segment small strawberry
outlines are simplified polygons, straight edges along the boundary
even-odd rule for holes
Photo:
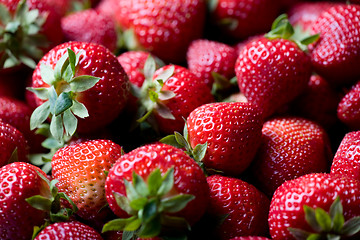
[[[318,124],[306,119],[294,117],[279,117],[263,123],[261,144],[252,166],[252,174],[255,178],[260,189],[270,197],[279,185],[284,182],[301,176],[309,173],[320,172],[325,172],[332,157],[329,139],[325,131]]]
[[[359,180],[360,178],[360,169],[359,171],[360,163],[360,131],[353,131],[355,132],[350,132],[345,135],[340,144],[337,150],[332,163],[331,170],[331,174],[338,174],[343,176],[347,176]]]
[[[50,194],[47,183],[37,174],[41,174],[46,177],[45,173],[38,168],[30,164],[21,162],[11,163],[0,168],[0,234],[0,238],[6,240],[26,240],[31,239],[34,226],[43,224],[46,215],[45,213],[30,206],[25,199],[34,195],[35,194],[46,196]]]
[[[360,183],[356,180],[330,174],[321,173],[315,174],[306,175],[284,183],[276,190],[271,201],[269,216],[270,233],[273,240],[296,239],[330,239],[325,236],[331,236],[334,238],[339,239],[346,236],[350,236],[359,231],[360,211]]]
[[[354,85],[351,89],[341,100],[337,108],[337,115],[341,122],[342,122],[352,129],[359,130],[360,130],[360,80],[358,83]]]
[[[239,179],[227,177],[219,175],[213,175],[206,178],[210,189],[210,203],[207,211],[211,216],[223,217],[223,221],[216,229],[217,234],[220,239],[230,239],[237,236],[262,235],[266,234],[268,230],[267,223],[267,218],[270,202],[267,197],[253,186]]]
[[[55,223],[48,226],[41,231],[33,240],[41,240],[45,239],[50,240],[67,239],[72,240],[72,239],[81,240],[103,240],[100,234],[90,227],[84,224],[77,221],[73,221],[69,222],[65,222]]]

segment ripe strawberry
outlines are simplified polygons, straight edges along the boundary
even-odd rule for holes
[[[210,203],[207,212],[212,216],[223,217],[224,219],[216,229],[217,236],[221,239],[229,239],[238,236],[261,235],[266,234],[268,230],[267,223],[267,218],[270,202],[267,197],[253,186],[239,179],[217,175],[213,175],[206,178],[210,189]]]
[[[360,216],[360,183],[359,181],[329,174],[322,173],[314,174],[306,175],[290,181],[283,183],[275,192],[271,202],[268,222],[269,220],[270,233],[273,240],[296,239],[292,234],[302,234],[306,239],[311,233],[315,234],[319,234],[317,239],[326,239],[326,234],[331,233],[332,236],[345,236],[349,233],[351,221],[359,221],[359,217],[354,219],[349,222],[344,222],[356,216]],[[330,216],[325,212],[330,210]],[[356,222],[353,226],[359,226]],[[339,204],[341,201],[342,207]]]
[[[117,40],[117,36],[115,30],[115,25],[111,17],[100,13],[93,9],[89,9],[70,14],[65,17],[61,18],[61,25],[65,40],[68,41],[72,41],[89,42],[103,45],[107,48],[112,52],[114,52],[116,48]]]
[[[213,1],[209,1],[211,14],[211,20],[222,30],[231,37],[239,40],[267,31],[279,13],[281,5],[278,0],[273,1],[269,0],[249,1],[251,0],[215,0]]]
[[[69,222],[61,222],[52,224],[43,229],[33,240],[41,240],[46,239],[50,240],[67,239],[72,240],[70,239],[83,240],[102,240],[101,235],[92,228],[80,222],[76,221]]]
[[[67,194],[77,206],[79,208],[78,215],[87,220],[92,220],[97,217],[101,208],[106,204],[105,189],[105,182],[106,176],[105,171],[109,171],[112,165],[120,158],[122,150],[120,146],[109,140],[92,140],[84,142],[75,143],[60,149],[54,155],[51,163],[52,167],[52,176],[59,181],[57,184],[59,191]]]
[[[51,133],[56,139],[60,140],[64,134],[63,129],[67,135],[71,135],[75,132],[78,120],[79,123],[78,132],[81,133],[94,131],[103,127],[113,121],[119,114],[125,106],[127,98],[129,94],[129,86],[128,77],[114,55],[107,49],[103,46],[91,43],[73,42],[69,42],[57,46],[48,52],[39,62],[33,74],[32,83],[32,90],[39,96],[35,99],[38,107],[33,113],[31,122],[32,128],[38,127],[49,115],[53,116],[50,126]],[[46,101],[49,97],[51,101]],[[79,119],[74,116],[75,114]]]
[[[243,172],[249,165],[253,159],[260,144],[262,121],[260,109],[253,105],[248,103],[239,103],[241,102],[231,103],[219,103],[206,104],[201,106],[192,111],[187,119],[188,137],[190,144],[194,148],[199,144],[203,144],[207,143],[207,150],[203,162],[206,168],[218,170],[230,175],[237,175]]]
[[[248,38],[237,43],[234,47],[237,54],[238,55],[239,55],[244,47],[248,44],[253,41],[255,41],[259,40],[263,38],[265,34],[259,34],[257,35],[251,36]]]
[[[315,71],[333,83],[339,85],[351,84],[360,78],[360,33],[358,30],[360,27],[360,6],[355,4],[345,5],[341,4],[331,8],[323,12],[312,26],[312,32],[320,34],[320,38],[311,48],[311,59]]]
[[[255,178],[260,190],[272,197],[273,192],[284,182],[301,176],[309,173],[320,172],[325,172],[332,157],[329,140],[325,131],[317,124],[306,119],[294,117],[279,117],[263,123],[261,144],[252,166],[252,174]]]
[[[140,49],[145,49],[150,51],[161,59],[168,62],[177,63],[184,62],[187,49],[192,40],[196,39],[201,37],[205,20],[206,6],[204,0],[170,0],[166,1],[158,0],[145,1],[141,0],[121,0],[117,2],[115,17],[116,21],[126,33],[124,35],[125,44],[131,49],[135,48]]]
[[[360,81],[355,85],[354,85],[350,91],[342,98],[338,106],[337,111],[337,115],[339,119],[349,127],[352,129],[360,130]]]
[[[360,178],[360,173],[359,169],[360,161],[360,131],[353,131],[355,132],[350,132],[345,135],[340,144],[334,157],[331,168],[331,174],[338,174],[343,176],[347,176],[359,180]]]
[[[25,240],[31,239],[34,226],[40,225],[44,222],[45,212],[40,211],[30,206],[25,200],[27,198],[37,194],[44,196],[50,195],[47,183],[38,175],[38,173],[47,176],[40,169],[30,164],[21,162],[17,162],[15,163],[9,164],[0,168],[0,223],[0,238],[6,240],[15,239],[20,240],[24,239]]]
[[[139,147],[121,157],[110,170],[106,182],[106,196],[110,207],[117,216],[124,218],[131,216],[127,219],[115,220],[105,225],[103,231],[110,230],[124,230],[124,228],[114,228],[120,222],[124,222],[125,227],[125,231],[134,231],[140,229],[137,233],[139,237],[154,237],[160,234],[164,234],[167,226],[170,230],[175,227],[192,225],[199,220],[206,210],[209,196],[208,188],[205,176],[201,169],[193,159],[192,159],[181,150],[166,144],[156,143]]]

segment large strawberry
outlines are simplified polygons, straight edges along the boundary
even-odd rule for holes
[[[205,19],[206,8],[204,0],[167,0],[169,1],[157,0],[146,1],[140,0],[121,0],[117,2],[115,17],[116,21],[125,32],[124,37],[125,44],[130,48],[140,48],[148,50],[163,60],[174,63],[184,62],[187,49],[192,40],[202,37],[203,26]]]
[[[210,203],[207,211],[210,215],[223,218],[223,221],[217,226],[216,230],[217,234],[220,239],[229,239],[238,236],[261,235],[266,234],[268,230],[267,223],[267,218],[270,202],[268,198],[261,192],[253,186],[239,179],[217,175],[211,175],[207,180],[210,190]]]
[[[271,202],[268,222],[269,220],[270,233],[273,240],[308,239],[307,237],[312,236],[310,239],[330,239],[325,236],[332,236],[337,239],[351,235],[359,230],[359,225],[360,217],[360,182],[356,180],[330,174],[321,173],[315,174],[306,175],[290,181],[283,183],[275,192]],[[359,238],[349,238],[353,240]]]
[[[80,132],[91,132],[103,127],[113,121],[119,114],[125,106],[127,98],[129,94],[129,84],[127,75],[114,55],[107,49],[103,46],[91,43],[73,42],[68,42],[57,46],[48,52],[39,62],[33,74],[32,83],[32,89],[38,96],[35,100],[39,106],[34,112],[31,119],[31,127],[35,128],[45,121],[50,114],[51,117],[50,131],[56,139],[61,140],[64,134],[71,136],[77,129]],[[76,128],[79,121],[78,128]]]
[[[351,89],[341,100],[338,106],[337,111],[337,115],[339,119],[349,127],[352,129],[359,130],[360,128],[360,80],[358,83],[354,85]]]
[[[36,194],[44,196],[50,195],[49,187],[46,182],[37,174],[41,174],[46,177],[45,173],[38,168],[30,164],[21,162],[17,162],[15,163],[9,164],[0,168],[0,234],[0,238],[6,240],[13,240],[15,239],[20,240],[24,239],[25,240],[31,239],[34,227],[43,224],[46,215],[45,213],[30,206],[25,199],[30,197]]]
[[[232,175],[236,175],[242,173],[249,165],[253,159],[260,144],[261,134],[261,130],[263,122],[260,109],[253,105],[248,103],[233,102],[233,103],[220,102],[202,105],[191,112],[187,120],[188,138],[190,145],[194,148],[199,144],[207,144],[207,148],[205,156],[202,161],[206,168],[214,169]]]
[[[331,8],[323,12],[312,26],[312,32],[320,34],[320,39],[311,47],[311,55],[312,63],[316,72],[330,80],[334,83],[338,85],[350,84],[359,79],[360,75],[360,33],[358,30],[360,27],[360,5],[351,4],[347,5],[340,4]]]
[[[309,173],[318,172],[325,172],[332,157],[329,140],[325,131],[317,124],[307,119],[292,117],[279,117],[263,123],[261,144],[252,166],[252,173],[255,178],[259,188],[269,196],[271,196],[278,186],[284,182],[301,176]]]
[[[106,194],[109,205],[116,215],[122,218],[111,222],[105,225],[103,231],[115,230],[134,231],[140,237],[153,237],[161,234],[170,233],[166,230],[176,230],[179,226],[181,231],[184,226],[192,225],[199,220],[206,210],[209,198],[209,192],[205,176],[201,169],[193,159],[192,159],[181,150],[166,144],[156,143],[139,147],[121,157],[110,170],[106,182]]]

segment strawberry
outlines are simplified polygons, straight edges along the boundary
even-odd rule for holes
[[[1,60],[0,63],[0,70],[12,68],[22,63],[32,68],[36,68],[36,61],[40,59],[48,48],[49,49],[62,41],[62,34],[60,24],[60,17],[51,6],[40,0],[0,0],[0,7],[1,11],[0,26],[6,30],[2,31],[1,30],[0,39],[3,45],[0,51]]]
[[[61,25],[65,40],[67,41],[71,41],[90,42],[103,45],[108,48],[111,52],[115,52],[117,41],[117,36],[115,30],[115,25],[113,21],[109,16],[102,14],[97,11],[93,9],[89,9],[78,12],[73,13],[66,16],[61,19]]]
[[[249,43],[253,41],[255,41],[259,40],[263,38],[265,34],[256,34],[258,35],[251,36],[248,38],[237,43],[234,47],[235,51],[236,51],[237,55],[239,55],[244,47]]]
[[[91,43],[73,42],[69,42],[57,46],[48,52],[39,62],[33,74],[31,90],[37,94],[36,102],[39,107],[34,112],[31,119],[31,128],[33,129],[37,127],[51,115],[51,120],[50,129],[53,136],[59,141],[63,138],[64,134],[71,136],[76,130],[80,133],[87,132],[91,132],[101,128],[113,121],[119,114],[125,106],[129,92],[129,86],[128,77],[114,55],[107,49],[103,46]],[[79,122],[79,127],[77,128],[77,122]]]
[[[342,85],[351,84],[360,78],[360,33],[358,30],[360,27],[360,6],[355,4],[345,5],[341,4],[331,8],[323,12],[312,26],[312,32],[320,34],[320,39],[310,48],[311,54],[311,60],[315,71],[336,85]]]
[[[352,129],[360,130],[360,80],[358,83],[354,85],[351,89],[341,100],[337,108],[337,115],[339,119],[349,127]]]
[[[46,196],[50,194],[48,186],[46,183],[38,174],[42,174],[45,178],[46,174],[38,168],[30,164],[21,162],[16,162],[3,166],[0,170],[0,223],[0,238],[6,240],[15,239],[20,240],[24,239],[25,240],[31,239],[34,226],[40,225],[44,222],[45,212],[40,211],[30,206],[25,199],[34,195],[35,194]]]
[[[211,0],[209,4],[211,20],[224,32],[228,35],[237,40],[242,39],[264,32],[271,27],[271,23],[275,19],[279,13],[281,5],[278,0],[273,1],[269,0],[249,1],[251,0]]]
[[[260,189],[269,196],[272,196],[273,192],[284,182],[301,176],[309,173],[318,172],[325,172],[332,157],[329,139],[324,129],[317,124],[309,120],[295,117],[279,117],[263,123],[261,144],[252,166],[252,174],[255,178]]]
[[[269,238],[257,236],[247,236],[245,237],[236,237],[229,240],[270,240]]]
[[[103,239],[99,233],[97,232],[92,228],[80,222],[76,221],[72,221],[70,222],[65,222],[55,223],[48,226],[41,231],[34,239],[35,240],[41,240],[46,239],[50,240],[65,239],[89,240],[101,240]]]
[[[207,212],[212,216],[222,217],[224,218],[221,224],[217,226],[216,231],[219,239],[230,239],[237,236],[262,235],[267,233],[267,215],[270,203],[269,199],[261,192],[253,186],[239,179],[217,175],[213,175],[206,178],[210,189],[210,203]]]
[[[95,219],[99,214],[100,209],[106,204],[105,189],[105,182],[106,176],[105,171],[109,171],[112,165],[120,158],[122,150],[120,146],[109,140],[92,140],[90,141],[71,144],[58,150],[54,155],[51,162],[52,168],[52,176],[59,181],[57,184],[59,191],[67,194],[77,206],[79,210],[77,214],[87,220]]]
[[[353,131],[355,132],[350,132],[345,135],[340,144],[337,150],[332,163],[331,168],[331,174],[338,174],[343,176],[347,176],[359,180],[360,178],[359,163],[360,165],[360,131]]]
[[[257,105],[262,109],[264,118],[269,117],[286,104],[297,97],[306,87],[307,83],[310,78],[312,70],[310,60],[306,53],[301,50],[300,46],[303,46],[300,41],[292,38],[294,35],[294,30],[287,20],[286,15],[281,15],[276,20],[273,25],[272,31],[265,35],[266,37],[251,42],[245,46],[238,57],[235,69],[239,87],[241,92],[243,92],[248,101]],[[302,43],[316,39],[309,37],[306,41],[302,40]]]
[[[193,159],[192,159],[181,150],[166,144],[156,143],[139,147],[121,157],[110,170],[107,178],[105,187],[107,200],[110,207],[116,215],[122,218],[111,221],[104,226],[103,231],[114,231],[125,230],[125,232],[136,231],[138,237],[153,237],[167,233],[166,229],[170,229],[170,234],[179,227],[185,229],[199,220],[204,213],[206,209],[209,198],[208,194],[209,192],[205,176],[201,169]]]
[[[269,216],[270,233],[273,240],[294,239],[307,239],[310,235],[315,239],[327,239],[326,235],[330,233],[334,237],[341,238],[355,233],[358,228],[358,224],[360,213],[360,183],[356,180],[324,173],[314,173],[305,175],[293,180],[287,181],[280,186],[275,192],[271,202]],[[330,210],[330,214],[326,213]]]
[[[230,175],[237,175],[243,172],[249,165],[253,159],[260,144],[262,121],[260,109],[249,103],[239,103],[241,102],[231,103],[220,102],[202,105],[191,112],[187,120],[188,138],[190,145],[194,148],[199,144],[207,144],[207,148],[205,156],[202,161],[206,168],[218,170]]]
[[[115,17],[116,21],[125,32],[124,37],[125,45],[131,49],[145,49],[150,51],[161,59],[167,62],[177,63],[184,62],[186,55],[186,51],[191,41],[201,37],[205,20],[206,6],[204,0],[171,0],[167,1],[157,0],[146,1],[140,0],[121,0],[117,2]]]

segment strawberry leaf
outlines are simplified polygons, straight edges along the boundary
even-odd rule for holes
[[[163,118],[173,120],[175,120],[175,118],[171,112],[171,111],[166,105],[159,102],[158,102],[155,107],[156,112]]]
[[[154,198],[152,198],[146,203],[143,209],[139,211],[139,218],[143,221],[141,222],[147,223],[153,220],[158,215],[158,211],[157,200]]]
[[[133,210],[138,211],[144,208],[147,202],[147,198],[145,197],[141,197],[143,198],[139,198],[134,200],[130,202],[130,206]]]
[[[295,239],[300,240],[307,240],[307,238],[312,234],[308,232],[300,229],[294,228],[290,228],[292,227],[288,228],[288,231],[293,235]]]
[[[70,108],[74,115],[75,115],[81,118],[84,118],[89,116],[88,112],[84,104],[81,103],[76,100],[73,100],[73,106]]]
[[[175,131],[174,134],[174,138],[175,136],[176,141],[180,147],[181,148],[186,147],[188,150],[188,145],[189,145],[187,141],[184,136],[183,136],[178,132]]]
[[[150,221],[143,224],[140,228],[139,233],[138,231],[138,236],[142,238],[149,238],[154,237],[159,235],[161,231],[161,225],[160,216],[156,216],[156,219],[153,219],[153,221]]]
[[[126,188],[126,192],[127,196],[130,201],[130,202],[136,199],[140,198],[140,196],[139,194],[136,190],[132,184],[125,179],[124,178],[124,183]]]
[[[115,219],[110,221],[104,225],[102,229],[102,233],[110,231],[123,231],[126,225],[127,224],[132,221],[136,219],[135,217],[129,217],[131,218],[123,219]]]
[[[36,96],[42,100],[45,100],[49,98],[48,89],[49,88],[35,88],[27,87],[29,88],[25,88],[29,91],[33,92]]]
[[[135,50],[139,48],[139,44],[134,33],[134,31],[131,27],[123,32],[122,38],[125,45],[128,50]]]
[[[142,223],[141,219],[137,218],[133,220],[128,222],[125,226],[124,229],[124,231],[131,232],[135,231],[140,228],[140,227]]]
[[[51,207],[52,201],[49,199],[40,195],[36,195],[25,199],[33,208],[43,211],[47,211],[47,212],[51,210]]]
[[[172,91],[167,90],[165,91],[160,91],[159,96],[158,94],[158,99],[163,101],[168,100],[176,96],[176,94]]]
[[[34,68],[32,69],[36,68],[36,62],[31,58],[24,55],[19,55],[19,60],[24,64],[30,68]]]
[[[51,102],[47,101],[35,109],[31,116],[30,121],[30,129],[33,130],[42,124],[48,117],[50,113],[50,103]]]
[[[123,231],[122,240],[131,240],[133,239],[135,235],[135,231]]]
[[[346,236],[351,236],[359,232],[360,230],[360,216],[356,216],[358,217],[354,217],[344,223],[343,228],[341,232],[343,234]]]
[[[54,138],[60,142],[61,142],[63,136],[64,130],[62,116],[60,115],[56,116],[53,116],[51,120],[50,127],[50,131]]]
[[[77,119],[73,114],[70,109],[68,109],[64,112],[63,117],[63,121],[66,135],[68,136],[72,136],[75,132],[77,127],[78,120]]]
[[[101,78],[95,77],[88,75],[82,75],[72,79],[70,82],[70,84],[72,91],[77,92],[82,92],[87,90],[93,87]]]
[[[76,63],[76,58],[77,58],[75,53],[69,48],[67,50],[69,58],[70,67],[71,67],[73,77],[75,75]]]
[[[113,194],[117,204],[119,207],[130,215],[134,214],[134,210],[130,207],[130,203],[129,199],[125,196],[118,194],[120,193],[113,192]]]
[[[151,196],[155,196],[157,193],[162,183],[162,178],[161,174],[160,169],[155,169],[157,170],[152,171],[148,177],[147,180],[148,184],[149,194]]]
[[[163,199],[161,202],[161,206],[162,206],[164,211],[166,212],[173,213],[180,211],[185,208],[187,204],[195,198],[193,195],[187,194],[182,194],[169,198]]]
[[[332,234],[328,234],[326,235],[327,239],[328,240],[340,240],[341,238],[341,236]]]
[[[149,194],[148,188],[146,183],[144,181],[139,175],[134,172],[133,173],[133,185],[135,189],[138,194],[144,197],[147,197]]]
[[[11,20],[11,16],[7,8],[4,4],[0,3],[0,21],[3,25],[7,25],[7,23]]]
[[[196,145],[196,146],[193,150],[193,154],[194,158],[197,162],[201,162],[205,156],[207,149],[207,142],[203,144],[200,144]]]
[[[331,230],[332,226],[332,221],[329,215],[326,211],[321,208],[316,208],[315,211],[315,215],[317,222],[321,227],[323,231],[328,232]]]
[[[54,75],[55,81],[60,81],[64,72],[68,66],[69,65],[68,54],[64,54],[57,62],[54,69]]]
[[[73,104],[72,97],[71,98],[71,93],[67,92],[62,92],[56,100],[55,105],[55,116],[57,116],[61,114],[70,108]]]
[[[320,35],[318,34],[314,34],[316,35],[312,35],[301,40],[301,44],[306,45],[308,45],[315,42],[316,41],[320,38]]]
[[[176,135],[169,135],[159,140],[161,143],[165,143],[165,144],[173,146],[177,148],[181,148],[185,147],[183,146],[179,143],[178,142],[175,136]]]
[[[155,80],[160,80],[165,81],[169,79],[174,73],[175,69],[174,65],[171,65],[171,66],[162,72],[157,76]]]
[[[158,190],[158,191],[157,195],[162,196],[169,192],[173,187],[174,183],[174,168],[172,167],[166,172],[162,179],[162,183]]]
[[[305,218],[306,220],[312,228],[313,229],[317,232],[320,232],[322,230],[320,225],[317,220],[315,210],[312,208],[304,204],[303,209],[305,213]]]
[[[147,58],[145,63],[144,66],[144,75],[146,79],[151,79],[153,76],[155,72],[156,68],[156,63],[153,57],[149,54],[148,58]]]

